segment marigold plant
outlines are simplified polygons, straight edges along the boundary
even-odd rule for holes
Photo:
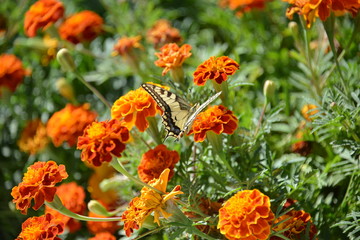
[[[272,223],[276,226],[272,228],[274,232],[281,232],[281,234],[289,239],[294,240],[302,239],[307,235],[306,231],[308,222],[310,225],[310,230],[308,234],[308,239],[315,239],[316,233],[317,235],[317,230],[314,224],[312,223],[310,214],[305,212],[302,210],[299,211],[295,210],[291,210],[291,211],[275,219],[274,223]],[[271,236],[270,240],[280,240],[284,238],[275,236]]]
[[[59,28],[59,32],[62,39],[66,40],[75,44],[92,41],[95,38],[102,33],[103,23],[103,19],[99,15],[94,12],[87,10],[80,12],[75,14],[66,19]]]
[[[243,13],[250,11],[254,9],[262,9],[265,7],[265,3],[270,0],[220,0],[220,6],[230,8],[231,10],[235,10],[237,15],[239,16],[243,15]]]
[[[100,183],[105,179],[106,179],[110,178],[114,176],[116,172],[115,169],[107,164],[102,164],[101,166],[97,167],[93,167],[94,172],[90,177],[88,181],[88,185],[87,190],[90,194],[92,199],[97,200],[99,200],[105,204],[108,205],[115,202],[117,199],[118,201],[118,196],[116,192],[112,189],[111,189],[107,191],[103,191],[100,187]]]
[[[125,143],[129,140],[130,136],[129,131],[126,127],[124,127],[122,122],[113,118],[112,120],[99,122],[94,122],[86,127],[84,131],[83,135],[78,138],[77,149],[82,150],[81,156],[81,160],[89,163],[95,166],[99,166],[105,162],[109,162],[112,160],[113,156],[120,157],[126,146]]]
[[[15,56],[16,55],[8,54],[1,54],[0,57],[0,63],[1,61],[0,68],[0,97],[2,94],[3,88],[5,88],[9,91],[14,92],[19,84],[23,81],[24,77],[29,74],[29,70],[28,72],[23,66],[22,61]]]
[[[42,123],[40,119],[35,119],[30,121],[29,121],[25,127],[22,132],[19,140],[18,141],[18,145],[21,151],[31,154],[35,154],[42,150],[46,147],[49,142],[49,140],[47,136],[46,128],[45,124]]]
[[[56,218],[49,213],[38,217],[32,217],[27,219],[22,225],[22,231],[15,240],[30,240],[41,239],[58,240],[62,240],[58,236],[64,232],[64,224],[61,220]]]
[[[303,17],[306,22],[307,27],[311,27],[312,23],[316,20],[316,17],[319,17],[323,22],[330,16],[331,12],[336,13],[350,12],[354,16],[356,16],[358,11],[360,7],[360,2],[357,0],[304,0],[300,1],[294,0],[282,0],[292,4],[287,10],[286,16],[292,20],[294,13],[298,13],[303,16]]]
[[[189,44],[185,44],[180,47],[175,43],[169,43],[160,48],[160,52],[155,53],[155,55],[159,58],[156,62],[155,60],[155,65],[164,69],[162,72],[163,77],[169,70],[173,69],[180,68],[185,60],[191,56],[190,49],[191,51],[191,47]]]
[[[65,9],[61,1],[54,0],[39,0],[34,3],[26,13],[25,16],[24,26],[25,34],[29,37],[35,37],[38,29],[45,29],[63,17]]]
[[[74,146],[77,142],[78,137],[83,134],[83,132],[87,125],[91,123],[96,120],[97,114],[94,112],[90,111],[90,104],[85,104],[77,106],[71,104],[67,104],[63,109],[59,111],[54,113],[49,119],[46,127],[48,136],[50,137],[52,141],[55,146],[60,146],[63,142],[67,142],[69,146]]]
[[[68,176],[64,165],[58,165],[53,161],[49,161],[47,162],[37,162],[27,168],[27,172],[25,173],[21,183],[17,186],[13,187],[11,194],[14,199],[12,200],[16,205],[16,209],[20,210],[22,214],[27,214],[27,211],[31,204],[34,199],[34,204],[33,209],[38,210],[44,203],[44,201],[52,202],[54,198],[56,191],[55,184],[67,178]]]
[[[97,233],[94,237],[87,239],[90,240],[116,240],[116,237],[110,233],[108,232],[99,232],[101,233]]]
[[[164,19],[159,19],[154,25],[147,33],[147,39],[150,43],[154,44],[155,48],[158,48],[162,46],[167,43],[177,43],[181,42],[182,39],[180,33],[178,29],[172,27],[169,21]]]
[[[206,137],[206,132],[211,131],[215,132],[217,134],[225,133],[228,134],[233,134],[238,126],[238,120],[231,110],[227,110],[224,106],[220,105],[210,106],[206,111],[200,113],[197,117],[193,124],[191,129],[188,134],[189,135],[194,134],[194,138],[195,142],[203,142]]]
[[[120,226],[117,221],[108,221],[100,222],[88,221],[87,223],[87,227],[90,232],[94,234],[100,233],[103,232],[108,232],[112,234],[114,234],[120,227]],[[105,218],[105,216],[102,216],[91,211],[89,211],[89,217]],[[110,206],[114,204],[109,204],[109,205],[102,202],[100,202],[104,207],[105,209],[110,210],[114,210],[112,206]]]
[[[138,35],[138,36],[131,37],[127,37],[125,36],[119,39],[114,46],[115,55],[116,54],[117,54],[121,56],[126,56],[132,54],[132,51],[135,49],[143,49],[143,47],[140,42],[141,38],[142,37]]]
[[[111,109],[111,114],[112,118],[122,120],[124,121],[124,125],[130,130],[135,126],[139,129],[140,132],[144,132],[149,126],[149,124],[146,118],[155,116],[158,111],[156,102],[153,99],[144,89],[140,87],[140,88],[130,91],[126,94],[115,101]]]
[[[140,228],[147,217],[154,211],[154,221],[160,226],[160,215],[166,218],[170,217],[172,213],[166,211],[166,207],[167,201],[174,199],[175,195],[182,194],[184,193],[180,191],[181,187],[179,185],[175,186],[173,190],[169,193],[166,193],[166,189],[168,182],[170,170],[166,168],[161,174],[159,178],[151,180],[148,184],[164,193],[165,194],[160,194],[151,189],[144,187],[142,188],[140,197],[135,197],[129,204],[129,206],[122,216],[122,221],[124,221],[124,228],[125,232],[128,237],[133,233],[133,231]]]
[[[159,178],[160,174],[167,168],[170,169],[169,180],[173,177],[175,164],[181,159],[177,151],[172,151],[168,149],[165,145],[161,144],[155,148],[150,150],[143,154],[141,161],[138,167],[138,173],[139,177],[142,181],[146,183],[155,178]]]
[[[199,86],[201,86],[205,85],[206,81],[209,80],[213,80],[217,83],[220,84],[225,81],[226,81],[229,75],[233,75],[239,68],[239,64],[237,62],[230,58],[226,56],[219,57],[217,58],[213,56],[198,66],[194,73],[193,72],[194,79],[194,83]]]
[[[218,227],[220,231],[227,239],[234,240],[253,240],[257,239],[264,240],[268,238],[270,234],[271,226],[274,216],[274,215],[270,208],[270,201],[269,197],[265,195],[255,188],[254,190],[245,190],[237,193],[225,202],[223,206],[219,211],[219,218]]]
[[[317,114],[319,112],[318,108],[319,107],[313,104],[307,104],[303,106],[301,110],[302,116],[308,121],[312,121],[313,115]]]
[[[78,185],[76,182],[70,182],[68,183],[64,183],[57,187],[56,193],[59,198],[64,206],[72,212],[78,214],[84,214],[86,208],[85,199],[85,191],[83,187]],[[65,225],[65,226],[71,233],[75,232],[81,228],[81,224],[79,221],[64,215],[53,209],[47,206],[45,208],[45,213],[50,213],[56,218],[60,219]]]

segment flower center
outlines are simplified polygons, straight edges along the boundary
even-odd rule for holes
[[[88,136],[91,138],[96,138],[94,139],[100,138],[105,134],[106,128],[100,123],[93,123],[90,128],[89,128],[87,132],[88,132]]]

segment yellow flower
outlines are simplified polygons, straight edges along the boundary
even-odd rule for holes
[[[166,193],[166,189],[168,181],[169,169],[165,169],[161,174],[159,178],[151,180],[148,184],[156,189],[160,191],[165,194],[161,194],[151,189],[144,187],[141,191],[141,195],[135,198],[131,201],[127,210],[123,213],[122,217],[122,221],[124,221],[124,229],[128,237],[133,233],[134,229],[139,229],[142,225],[146,218],[154,211],[154,221],[160,226],[160,215],[166,218],[171,217],[172,213],[166,211],[168,201],[174,199],[175,196],[179,194],[184,194],[180,190],[181,188],[178,184],[170,193]]]

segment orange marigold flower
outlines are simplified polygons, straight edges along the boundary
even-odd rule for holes
[[[308,121],[312,121],[312,116],[318,113],[319,112],[318,107],[318,106],[311,104],[306,104],[306,106],[305,104],[301,110],[301,112],[304,118]]]
[[[86,126],[96,120],[97,114],[94,112],[90,111],[90,104],[84,104],[80,106],[75,106],[71,104],[67,104],[63,109],[59,111],[54,113],[48,121],[46,128],[48,136],[52,139],[53,144],[56,146],[60,146],[63,142],[67,142],[70,147],[74,146],[77,142],[78,137],[81,136]]]
[[[228,76],[233,74],[239,69],[239,65],[237,62],[230,58],[226,56],[219,57],[217,58],[213,56],[214,57],[211,57],[200,65],[198,66],[193,75],[194,77],[194,83],[197,85],[201,86],[205,85],[206,81],[210,79],[215,81],[219,84],[220,84],[224,81],[226,81]]]
[[[312,23],[315,21],[316,17],[320,17],[321,20],[324,21],[329,17],[331,12],[333,12],[336,14],[347,12],[349,12],[354,16],[356,16],[358,11],[360,7],[360,2],[357,0],[283,0],[293,5],[287,9],[286,16],[290,19],[292,19],[294,13],[302,14],[307,24],[307,27],[311,27]]]
[[[100,183],[105,179],[113,177],[115,175],[116,171],[112,166],[111,168],[108,164],[104,164],[98,167],[93,167],[94,172],[88,181],[88,186],[87,190],[91,195],[91,199],[97,200],[101,200],[104,204],[108,205],[116,201],[118,198],[116,191],[112,190],[110,190],[103,192],[101,188],[100,187]]]
[[[86,42],[91,41],[94,39],[102,32],[103,20],[99,15],[94,12],[87,10],[74,14],[74,15],[66,19],[66,21],[60,26],[59,31],[61,38],[68,41],[74,43],[72,44],[77,44],[81,42]]]
[[[21,134],[20,138],[18,142],[18,145],[21,151],[32,154],[35,154],[40,151],[46,147],[49,141],[47,137],[46,128],[44,124],[42,123],[40,119],[35,119],[30,121],[29,121],[26,126],[23,130]]]
[[[269,0],[220,0],[220,6],[223,7],[227,7],[231,9],[231,10],[235,10],[237,15],[240,16],[244,15],[242,14],[256,8],[257,9],[264,9],[265,7],[265,2]]]
[[[291,211],[275,219],[274,223],[275,227],[273,227],[273,232],[282,232],[281,234],[286,237],[292,240],[296,240],[305,238],[307,225],[309,221],[310,227],[309,236],[307,236],[307,239],[315,239],[316,233],[317,235],[317,230],[314,224],[312,223],[310,214],[303,211],[291,210]],[[275,236],[271,236],[270,240],[280,240],[284,238]],[[286,229],[289,230],[282,231]]]
[[[241,239],[245,240],[254,240],[258,239],[263,240],[267,239],[270,234],[270,230],[271,224],[274,218],[274,215],[270,208],[270,201],[269,197],[265,195],[255,188],[254,190],[245,190],[237,193],[225,202],[223,206],[219,211],[219,221],[217,226],[225,237],[231,240],[237,240]]]
[[[175,43],[170,43],[165,45],[159,50],[162,51],[154,54],[159,58],[155,63],[156,66],[164,68],[163,72],[162,73],[163,77],[170,69],[173,69],[181,67],[183,63],[187,58],[191,56],[190,49],[191,51],[191,47],[189,44],[185,44],[180,47]]]
[[[56,218],[49,213],[38,217],[32,217],[27,219],[22,225],[22,230],[16,240],[37,240],[41,239],[58,240],[62,240],[57,236],[63,233],[64,229],[64,224],[61,220]]]
[[[19,84],[22,82],[24,77],[29,74],[29,70],[28,72],[24,67],[23,69],[22,61],[15,56],[16,55],[8,54],[1,54],[0,57],[0,95],[1,97],[2,92],[2,88],[6,88],[12,92],[14,92]]]
[[[16,204],[16,208],[21,211],[22,214],[26,214],[28,209],[30,206],[33,199],[34,199],[34,203],[33,210],[38,210],[42,205],[46,201],[51,202],[53,201],[56,190],[55,184],[67,178],[68,176],[64,165],[58,165],[53,161],[49,161],[47,162],[37,162],[30,166],[25,173],[21,183],[17,186],[13,187],[11,194],[13,198],[13,202]]]
[[[115,45],[114,48],[115,53],[120,55],[123,56],[129,55],[135,48],[141,49],[144,47],[140,44],[141,36],[129,37],[125,37],[127,36],[120,38]]]
[[[94,122],[86,127],[82,136],[81,135],[78,139],[77,149],[82,150],[81,156],[81,160],[89,163],[95,166],[99,166],[105,162],[109,162],[112,160],[113,156],[120,157],[126,146],[124,143],[128,141],[130,137],[129,130],[125,127],[123,125],[121,121],[115,119],[109,120],[111,121]]]
[[[85,201],[85,191],[83,187],[76,184],[76,182],[72,182],[68,183],[64,183],[57,187],[56,193],[65,207],[74,213],[79,214],[84,214],[86,206]],[[81,224],[79,221],[64,215],[53,209],[47,206],[45,208],[45,213],[50,213],[54,216],[62,221],[69,230],[69,232],[73,233],[81,228]]]
[[[167,43],[177,43],[181,42],[182,38],[181,38],[179,30],[171,26],[170,22],[164,19],[159,19],[155,24],[147,33],[147,38],[149,42],[153,43],[155,48],[158,48],[162,46]]]
[[[180,190],[181,188],[178,184],[170,193],[166,193],[166,189],[169,177],[170,169],[165,169],[161,174],[159,178],[151,180],[148,184],[164,193],[165,194],[160,194],[151,189],[144,187],[142,188],[140,197],[136,197],[130,202],[127,210],[123,213],[122,217],[122,221],[124,221],[124,228],[125,232],[128,237],[132,234],[135,229],[139,229],[142,225],[146,218],[154,211],[154,222],[160,225],[159,217],[162,216],[166,218],[170,217],[173,213],[167,212],[167,201],[171,201],[175,196],[179,194],[184,194]]]
[[[88,221],[87,223],[87,227],[91,233],[96,234],[102,232],[108,232],[112,234],[114,234],[120,227],[117,221],[98,222]],[[89,217],[106,218],[105,216],[102,216],[90,211],[89,212]],[[115,209],[113,207],[104,203],[99,201],[106,209],[110,211]]]
[[[55,22],[59,19],[63,17],[64,13],[64,8],[63,4],[59,1],[55,0],[39,0],[34,3],[26,13],[25,16],[24,26],[25,34],[30,37],[35,37],[37,30],[42,28],[45,29]]]
[[[94,237],[87,239],[90,240],[116,240],[116,237],[110,233],[108,232],[100,232],[102,233],[97,233]]]
[[[229,134],[233,134],[237,128],[238,124],[238,120],[235,116],[232,111],[228,110],[222,105],[216,105],[210,107],[205,111],[200,113],[197,117],[193,124],[191,129],[187,135],[194,134],[194,140],[197,142],[203,142],[205,139],[207,131],[212,131],[218,134],[224,133]]]
[[[148,151],[143,155],[139,166],[138,167],[138,174],[141,180],[146,183],[155,178],[158,178],[165,168],[170,169],[169,180],[173,177],[175,164],[179,161],[180,157],[177,151],[172,151],[168,149],[165,145],[161,144],[155,148]]]
[[[149,126],[149,124],[146,118],[155,116],[158,111],[156,102],[153,99],[141,86],[140,88],[129,92],[123,96],[116,100],[111,109],[111,114],[112,118],[122,120],[126,123],[123,124],[130,130],[135,126],[139,129],[140,132],[144,132]],[[167,90],[170,88],[163,87],[165,86],[157,85]]]

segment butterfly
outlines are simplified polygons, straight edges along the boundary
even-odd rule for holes
[[[163,112],[162,117],[162,121],[166,128],[167,134],[164,141],[170,136],[176,138],[175,141],[178,141],[183,135],[189,131],[192,125],[198,114],[221,94],[221,92],[217,93],[211,97],[201,105],[198,103],[192,106],[182,98],[173,93],[155,85],[147,83],[145,83],[140,86],[145,89],[155,101],[162,110]]]

